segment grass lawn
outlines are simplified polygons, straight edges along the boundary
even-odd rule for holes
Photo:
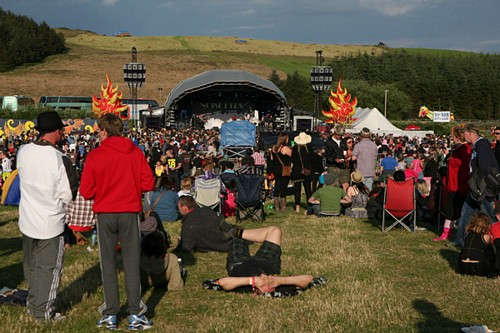
[[[153,332],[459,332],[461,327],[482,323],[493,329],[500,330],[500,279],[461,276],[455,272],[458,250],[449,243],[431,241],[435,234],[433,227],[412,234],[400,229],[382,233],[378,224],[343,217],[322,219],[293,214],[289,200],[289,213],[280,214],[270,213],[264,224],[281,226],[283,233],[282,275],[306,273],[325,276],[330,280],[326,285],[287,299],[273,299],[248,295],[204,290],[200,284],[204,279],[225,276],[225,253],[197,253],[189,264],[187,285],[183,291],[167,292],[150,289],[143,296],[149,308],[147,315],[155,321]],[[96,322],[99,317],[97,310],[103,299],[97,250],[88,253],[85,246],[73,246],[66,254],[60,294],[60,304],[68,319],[61,322],[39,323],[31,320],[22,307],[1,306],[2,332],[97,332]],[[17,212],[16,208],[0,207],[0,286],[26,288],[22,272],[21,239],[17,224]],[[126,328],[126,305],[121,272],[121,288],[122,304],[120,328]],[[180,230],[180,221],[166,225],[176,240]],[[258,227],[260,223],[244,222],[244,227]]]

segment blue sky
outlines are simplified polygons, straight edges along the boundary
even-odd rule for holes
[[[121,30],[126,30],[137,36],[227,36],[306,43],[371,45],[383,42],[391,47],[407,47],[462,50],[489,53],[500,53],[500,0],[282,0],[71,0],[0,0],[0,7],[11,12],[28,16],[39,22],[45,21],[52,27],[62,27],[89,30],[102,34],[110,35]]]

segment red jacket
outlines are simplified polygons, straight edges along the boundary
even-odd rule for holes
[[[124,137],[112,136],[104,140],[99,147],[91,151],[86,158],[80,185],[80,194],[87,199],[94,198],[93,211],[97,213],[133,213],[142,211],[142,193],[152,190],[154,186],[154,180],[152,172],[141,149],[133,144],[131,140]]]
[[[472,147],[468,143],[464,143],[454,150],[448,162],[448,168],[446,180],[446,191],[451,192],[455,192],[457,191],[463,195],[467,193],[469,189],[468,182],[470,170],[470,163]]]

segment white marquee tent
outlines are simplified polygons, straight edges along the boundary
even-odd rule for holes
[[[377,108],[370,109],[368,108],[356,108],[355,114],[353,117],[355,120],[351,129],[347,129],[346,131],[352,133],[359,133],[363,127],[369,128],[372,133],[380,135],[386,135],[391,134],[395,136],[408,136],[409,138],[418,137],[422,137],[428,134],[433,134],[433,131],[409,131],[400,129],[392,124]]]

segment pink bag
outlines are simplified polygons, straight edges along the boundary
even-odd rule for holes
[[[225,199],[222,205],[222,214],[226,217],[233,216],[235,215],[236,205],[234,193],[233,191],[228,191],[227,195],[227,199]]]

